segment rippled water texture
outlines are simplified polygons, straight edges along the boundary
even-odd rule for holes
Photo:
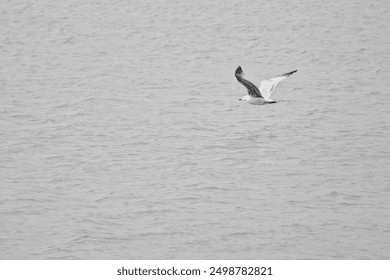
[[[390,60],[390,2],[386,0],[370,1],[256,1],[144,1],[18,1],[2,0],[0,4],[0,155],[0,259],[349,259],[390,259]],[[279,103],[265,106],[255,106],[237,100],[247,92],[235,79],[234,70],[239,64],[257,85],[262,79],[297,69],[297,73],[280,83],[273,97]]]

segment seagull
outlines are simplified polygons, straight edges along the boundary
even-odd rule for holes
[[[278,83],[291,75],[298,71],[296,70],[280,75],[262,81],[259,88],[255,86],[252,82],[244,78],[244,73],[240,65],[235,71],[235,77],[241,84],[247,88],[248,94],[238,100],[246,100],[251,104],[258,105],[262,105],[276,103],[276,101],[270,98],[271,95],[275,88]]]

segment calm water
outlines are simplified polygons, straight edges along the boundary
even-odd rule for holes
[[[386,0],[370,1],[256,1],[143,1],[19,1],[3,0],[0,4],[0,224],[0,259],[348,259],[390,259],[390,26],[390,2]],[[296,69],[297,73],[279,84],[273,97],[280,102],[272,105],[254,106],[237,100],[247,92],[234,78],[234,70],[239,64],[257,85],[262,79]]]

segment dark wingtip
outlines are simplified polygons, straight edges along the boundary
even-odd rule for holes
[[[236,70],[235,71],[236,76],[238,74],[244,73],[243,72],[241,66],[238,66]]]
[[[296,70],[289,72],[283,75],[288,76],[289,76],[298,71],[299,70]]]

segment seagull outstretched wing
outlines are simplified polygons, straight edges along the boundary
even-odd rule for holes
[[[280,75],[262,81],[259,88],[260,88],[261,95],[267,100],[270,100],[270,97],[275,88],[278,83],[291,75],[296,72],[298,71],[296,70]]]
[[[253,97],[263,97],[260,91],[253,83],[248,80],[244,78],[244,74],[241,67],[240,66],[236,69],[235,74],[235,76],[238,82],[239,82],[244,86],[246,87],[249,95]]]

